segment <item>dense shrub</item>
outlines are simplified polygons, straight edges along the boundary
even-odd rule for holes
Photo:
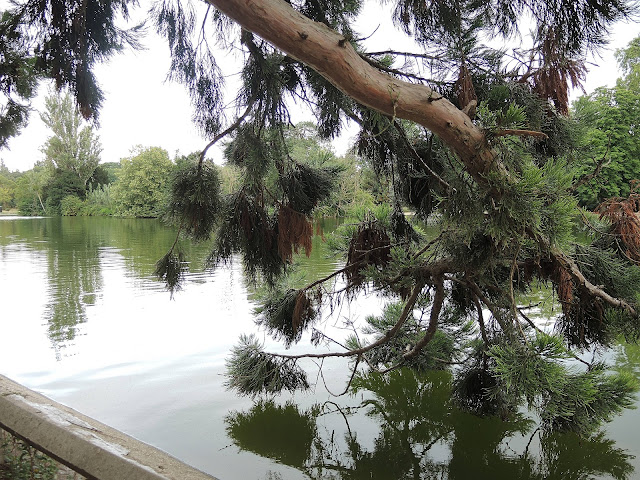
[[[79,197],[72,195],[68,195],[61,200],[60,205],[60,211],[61,215],[66,216],[75,216],[82,215],[83,207],[83,201]]]

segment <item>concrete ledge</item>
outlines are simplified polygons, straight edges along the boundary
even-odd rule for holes
[[[0,427],[4,429],[89,479],[108,480],[215,480],[215,478],[187,465],[164,452],[58,403],[0,375]]]

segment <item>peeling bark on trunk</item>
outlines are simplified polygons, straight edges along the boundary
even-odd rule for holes
[[[489,147],[483,132],[473,124],[468,116],[439,94],[427,86],[402,81],[376,69],[360,57],[347,39],[324,24],[316,22],[299,13],[283,0],[206,0],[244,28],[258,35],[279,49],[314,69],[344,93],[362,104],[392,117],[411,120],[422,125],[440,137],[459,157],[470,174],[477,180],[483,182],[482,177],[495,166],[495,156]]]

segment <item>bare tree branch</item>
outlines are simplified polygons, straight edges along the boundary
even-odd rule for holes
[[[556,261],[569,273],[579,286],[587,291],[592,297],[599,298],[611,306],[622,309],[634,317],[638,317],[638,312],[629,304],[624,300],[613,297],[599,287],[594,285],[588,280],[584,276],[575,262],[575,261],[553,246],[549,251],[555,261]]]
[[[204,161],[205,156],[207,151],[216,143],[227,135],[231,133],[239,127],[244,120],[249,114],[255,102],[255,99],[251,99],[248,104],[246,110],[237,118],[235,122],[231,124],[228,128],[214,137],[205,147],[200,153],[199,162],[200,167]]]
[[[416,58],[420,58],[430,60],[442,60],[443,58],[442,56],[425,54],[408,52],[403,52],[392,50],[384,50],[386,51],[368,52],[365,55],[372,56],[391,55],[409,57]]]
[[[394,68],[388,67],[375,60],[371,58],[366,54],[362,53],[360,55],[367,63],[376,68],[380,70],[391,74],[408,78],[420,81],[420,82],[433,83],[431,79],[429,79],[410,73],[399,70]]]
[[[429,324],[424,335],[409,352],[406,352],[403,356],[403,360],[408,360],[417,356],[420,352],[433,338],[436,332],[440,314],[444,301],[444,282],[442,277],[438,277],[435,282],[435,293],[432,306],[431,308]]]

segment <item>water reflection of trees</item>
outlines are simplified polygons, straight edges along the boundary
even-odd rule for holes
[[[532,420],[522,417],[507,421],[491,418],[480,418],[457,410],[450,402],[450,376],[445,372],[432,372],[427,375],[415,373],[409,370],[398,370],[386,375],[369,374],[358,378],[354,384],[355,391],[365,393],[365,400],[355,408],[361,415],[362,409],[377,425],[376,439],[360,438],[350,424],[355,420],[354,408],[341,408],[332,403],[316,405],[305,412],[291,402],[281,406],[271,401],[259,401],[248,412],[235,412],[226,417],[227,433],[238,447],[298,469],[311,479],[439,479],[460,480],[488,478],[495,479],[585,479],[600,475],[608,475],[616,479],[627,479],[633,472],[629,455],[600,433],[586,439],[570,434],[542,433]],[[332,416],[331,427],[323,428],[328,415]],[[337,434],[339,422],[343,435]]]
[[[165,249],[173,242],[175,233],[156,220],[88,218],[58,218],[45,219],[41,237],[46,238],[47,272],[49,282],[48,303],[44,314],[48,327],[48,334],[57,354],[78,335],[79,325],[87,321],[87,308],[95,303],[103,288],[102,263],[106,249],[119,252],[118,258],[123,261],[126,269],[134,274],[127,278],[132,282],[152,281],[160,290],[165,287],[153,277],[155,263]]]
[[[87,233],[85,222],[52,218],[45,223],[45,236],[48,240],[47,257],[47,274],[49,282],[48,302],[44,314],[48,327],[48,334],[58,356],[63,347],[77,336],[79,324],[86,322],[86,306],[95,302],[95,293],[101,290],[103,282],[100,265],[99,249],[102,245],[98,238]]]
[[[87,321],[87,310],[98,301],[104,286],[102,269],[105,265],[105,252],[118,252],[117,258],[131,274],[126,274],[127,281],[134,283],[150,282],[159,290],[164,289],[163,283],[157,281],[153,275],[155,264],[175,238],[175,232],[157,220],[97,218],[57,218],[15,220],[3,222],[0,229],[0,244],[21,243],[31,250],[42,253],[47,282],[46,301],[43,317],[49,338],[57,355],[74,340],[80,330],[80,325]],[[195,270],[200,270],[206,256],[206,248],[193,253],[191,244],[187,241],[184,247],[194,259]]]

